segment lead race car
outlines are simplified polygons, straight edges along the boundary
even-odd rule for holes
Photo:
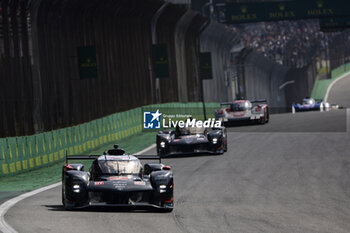
[[[174,206],[173,195],[173,174],[170,167],[162,164],[160,160],[159,163],[147,163],[143,167],[139,159],[161,159],[157,156],[145,156],[139,157],[132,155],[125,155],[121,149],[115,149],[104,155],[90,155],[66,156],[66,164],[62,170],[62,202],[65,209],[69,210],[91,206],[126,206],[153,207],[168,212],[172,211]],[[84,165],[79,163],[68,163],[69,160],[93,160],[90,170],[84,172]]]
[[[190,154],[222,154],[227,151],[227,135],[226,128],[224,127],[205,128],[201,127],[187,127],[181,128],[177,127],[176,130],[164,130],[159,132],[156,137],[157,152],[160,157],[164,157],[168,156]]]
[[[222,121],[224,125],[232,123],[249,122],[254,122],[264,124],[269,122],[269,108],[265,100],[261,99],[262,100],[238,100],[231,102],[221,103],[221,108],[215,112],[215,119]]]

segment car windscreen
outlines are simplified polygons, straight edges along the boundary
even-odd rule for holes
[[[312,99],[304,99],[303,102],[304,105],[310,105],[315,104],[315,101]]]
[[[104,161],[99,161],[99,163],[101,170],[103,174],[125,175],[128,175],[139,174],[142,168],[142,167],[139,161],[135,160],[136,161],[126,160],[102,160]]]
[[[231,112],[243,111],[248,110],[251,106],[252,105],[246,102],[241,102],[239,103],[235,103],[231,104],[230,109]]]

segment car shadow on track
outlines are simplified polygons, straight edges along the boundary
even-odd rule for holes
[[[126,206],[121,207],[111,206],[92,206],[84,208],[71,210],[65,210],[65,208],[61,205],[44,205],[48,210],[52,211],[56,211],[61,212],[59,211],[72,212],[124,212],[143,213],[147,212],[156,213],[164,213],[164,210],[153,207],[146,206],[144,207],[136,206],[124,207]]]
[[[212,154],[208,153],[198,154],[195,153],[191,154],[184,154],[168,155],[160,158],[163,160],[164,159],[178,159],[192,157],[202,157],[219,156],[224,154]]]

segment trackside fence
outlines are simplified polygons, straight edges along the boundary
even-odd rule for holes
[[[7,176],[25,172],[47,166],[64,160],[66,152],[70,154],[80,154],[85,153],[105,144],[114,142],[142,132],[143,126],[142,114],[143,108],[139,107],[128,111],[117,113],[86,123],[75,126],[29,136],[18,137],[0,138],[0,177]],[[162,108],[173,109],[174,113],[183,112],[193,115],[199,119],[203,119],[202,103],[168,103],[164,104],[144,106],[150,109]],[[214,117],[214,109],[219,107],[219,103],[206,103],[207,117]]]

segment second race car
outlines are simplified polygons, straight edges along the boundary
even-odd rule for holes
[[[202,154],[206,153],[213,154],[222,154],[227,151],[227,133],[225,127],[209,128],[205,128],[189,127],[181,128],[177,127],[176,130],[164,130],[159,132],[156,137],[157,152],[159,156],[163,157],[168,156],[174,155],[191,154]]]

